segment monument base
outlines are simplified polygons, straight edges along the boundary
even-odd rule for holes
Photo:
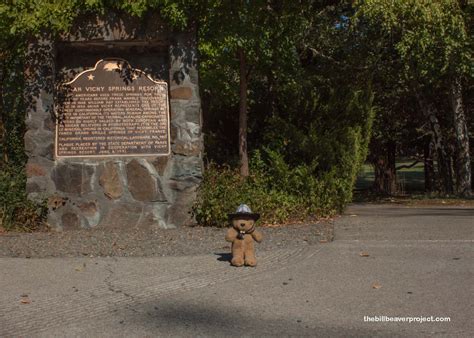
[[[145,22],[133,18],[110,14],[106,17],[81,19],[73,29],[59,41],[53,41],[47,38],[32,43],[29,48],[29,60],[26,71],[27,131],[25,135],[25,147],[28,158],[26,168],[28,197],[35,200],[46,200],[49,208],[48,223],[58,229],[103,228],[134,229],[172,228],[194,222],[190,213],[197,188],[202,179],[202,149],[201,116],[197,70],[195,30],[178,33],[168,31],[160,20],[151,15]],[[141,69],[155,81],[163,81],[167,84],[169,101],[169,123],[166,127],[168,142],[162,128],[165,124],[161,117],[157,120],[158,128],[151,128],[150,134],[157,143],[140,141],[148,124],[153,124],[154,112],[143,107],[155,105],[150,101],[144,102],[140,109],[148,114],[148,120],[130,119],[130,115],[124,115],[124,119],[137,126],[134,131],[127,130],[125,134],[137,136],[134,143],[123,143],[119,135],[110,132],[102,135],[113,135],[119,143],[101,141],[96,144],[85,139],[85,131],[73,123],[64,129],[55,148],[56,130],[56,107],[64,98],[58,98],[57,87],[72,80],[78,74],[88,69],[92,69],[99,59],[124,58],[134,67]],[[94,120],[89,116],[88,125],[94,135],[107,128],[107,121]],[[95,107],[86,102],[81,104],[88,109]],[[121,122],[119,115],[114,115],[115,123]],[[81,117],[79,108],[75,114],[77,118]],[[74,137],[82,137],[77,143]]]

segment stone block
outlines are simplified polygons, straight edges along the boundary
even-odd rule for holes
[[[186,102],[179,100],[172,100],[170,103],[170,115],[171,121],[176,121],[174,120],[179,119],[183,120],[185,116],[186,104]]]
[[[164,203],[160,204],[155,204],[149,207],[151,207],[150,213],[154,216],[153,217],[154,222],[152,226],[154,228],[160,228],[164,229],[175,228],[175,226],[168,223],[167,224],[168,215],[168,211],[169,205]]]
[[[44,157],[51,160],[54,160],[54,153],[55,147],[53,143],[50,143],[38,151],[37,154],[38,155],[42,157]]]
[[[171,124],[170,127],[170,141],[171,143],[175,142],[178,138],[178,127],[174,126],[176,125]]]
[[[200,126],[201,124],[201,111],[199,105],[199,103],[194,103],[185,108],[185,120]]]
[[[95,226],[99,224],[100,218],[99,206],[97,202],[98,201],[88,201],[90,202],[85,202],[78,205],[79,210],[81,211],[81,215],[85,217],[88,223],[91,227]]]
[[[57,165],[53,170],[51,177],[55,185],[57,190],[67,193],[81,195],[88,193],[92,191],[91,183],[91,179],[95,169],[91,166],[83,164],[71,163],[66,162]]]
[[[135,225],[135,229],[136,228],[143,230],[150,230],[154,228],[158,223],[155,219],[153,213],[147,210],[144,210],[142,216]]]
[[[201,152],[201,141],[189,142],[176,141],[172,146],[172,150],[174,154],[176,154],[188,156],[198,156]]]
[[[199,76],[198,78],[198,73],[197,69],[193,67],[194,68],[190,68],[189,73],[190,82],[194,84],[198,84]]]
[[[173,99],[189,100],[192,96],[192,89],[188,87],[176,87],[170,91],[170,98]]]
[[[37,130],[42,128],[43,126],[42,120],[43,118],[43,114],[41,114],[36,111],[33,111],[28,113],[26,117],[25,122],[28,127],[29,130]]]
[[[101,173],[99,179],[99,184],[103,189],[105,196],[111,199],[118,199],[123,195],[123,190],[122,183],[118,166],[114,162],[110,161],[103,165],[102,165],[100,169]]]
[[[163,177],[164,175],[169,162],[169,156],[160,156],[155,159],[154,159],[152,163],[160,176]]]
[[[177,195],[177,197],[173,204],[171,204],[168,210],[168,224],[178,227],[195,223],[191,211],[193,203],[196,197],[196,188],[195,187],[186,189]]]
[[[41,164],[31,162],[27,162],[25,170],[26,170],[26,174],[28,178],[38,176],[46,176],[47,172],[47,169],[40,165]]]
[[[143,208],[139,204],[127,203],[117,203],[112,206],[104,217],[100,224],[101,227],[119,229],[131,229],[135,228],[139,221],[142,216]]]
[[[64,230],[76,230],[81,228],[81,224],[79,217],[76,213],[70,212],[68,212],[63,214],[61,218],[62,228]]]
[[[25,139],[25,151],[30,154],[33,154],[37,156],[44,157],[48,158],[52,160],[54,156],[54,135],[52,132],[46,131],[39,132],[37,133],[32,130],[28,130],[25,134],[24,141]]]
[[[93,201],[91,202],[85,202],[78,205],[78,207],[82,212],[85,216],[86,215],[90,216],[96,214],[98,211],[97,202]]]
[[[174,180],[172,179],[168,181],[168,186],[171,190],[178,191],[182,191],[198,186],[201,181],[201,180],[195,177],[187,177],[187,178],[179,180]]]
[[[48,208],[53,211],[57,210],[62,207],[65,206],[68,200],[69,199],[58,195],[53,195],[49,197],[47,203]]]
[[[48,116],[53,110],[54,102],[54,98],[52,93],[48,91],[44,90],[42,90],[40,95],[42,107],[41,107],[43,111],[48,113]]]
[[[29,194],[36,193],[40,193],[42,190],[40,186],[37,182],[27,182],[26,187],[26,193]]]
[[[181,63],[180,58],[175,58],[171,60],[171,66],[169,72],[170,73],[171,85],[172,87],[181,85],[185,81],[186,77],[185,71],[180,67]]]
[[[34,129],[30,129],[25,133],[24,138],[25,151],[32,154],[36,149],[36,143],[37,145],[36,139],[35,132],[34,134]]]
[[[54,118],[51,116],[49,116],[45,118],[43,122],[43,128],[46,130],[54,132],[56,127]]]
[[[28,197],[29,198],[36,201],[41,202],[44,198],[48,198],[50,196],[54,195],[57,191],[52,180],[51,181],[50,175],[51,167],[45,166],[44,168],[48,170],[48,176],[35,176],[27,178],[27,188],[29,185],[32,189],[31,191],[27,191]],[[33,187],[37,186],[39,187],[39,191],[34,191]]]
[[[135,200],[144,202],[161,201],[166,201],[166,197],[163,192],[156,171],[152,165],[145,161],[142,163],[134,159],[126,165],[128,189]]]
[[[202,178],[202,161],[200,157],[180,156],[175,156],[171,175],[170,175],[172,179],[179,180],[185,179],[191,177]]]

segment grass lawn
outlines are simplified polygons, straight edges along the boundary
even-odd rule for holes
[[[403,169],[397,170],[397,177],[399,188],[401,194],[407,193],[422,192],[424,191],[424,164],[421,162],[416,165],[408,169]],[[358,176],[355,187],[356,190],[366,190],[370,188],[374,181],[374,172],[372,164],[364,164]],[[396,164],[397,166],[404,165],[409,165],[414,162],[410,160],[399,160]]]
[[[390,203],[403,204],[415,207],[420,207],[432,205],[453,205],[465,207],[474,207],[474,197],[468,198],[461,198],[454,196],[446,197],[435,194],[426,194],[424,191],[424,168],[423,163],[419,163],[413,167],[408,169],[401,169],[397,171],[397,177],[399,188],[399,194],[396,196],[378,196],[371,193],[370,190],[374,180],[374,175],[373,166],[369,164],[364,164],[358,176],[355,188],[354,201],[359,202]],[[404,165],[410,165],[414,161],[409,160],[401,160],[397,161],[397,166]]]

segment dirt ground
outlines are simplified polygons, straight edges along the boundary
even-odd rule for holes
[[[19,233],[7,232],[0,235],[0,257],[17,257],[38,258],[42,257],[119,256],[179,256],[203,254],[226,251],[230,251],[230,246],[224,239],[226,228],[197,227],[183,227],[175,229],[157,229],[153,231],[137,231],[86,230],[54,232]],[[259,227],[264,236],[263,242],[257,245],[257,250],[270,250],[278,248],[289,248],[321,242],[331,241],[333,237],[333,221],[325,221],[314,224],[300,224],[277,227]]]

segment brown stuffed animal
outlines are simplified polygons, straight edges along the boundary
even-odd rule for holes
[[[231,264],[239,267],[244,265],[254,267],[257,263],[254,248],[254,241],[260,243],[262,240],[262,235],[259,231],[255,230],[255,222],[259,219],[259,214],[254,214],[246,204],[241,204],[235,213],[228,215],[232,226],[228,229],[225,240],[232,243],[232,257]]]

